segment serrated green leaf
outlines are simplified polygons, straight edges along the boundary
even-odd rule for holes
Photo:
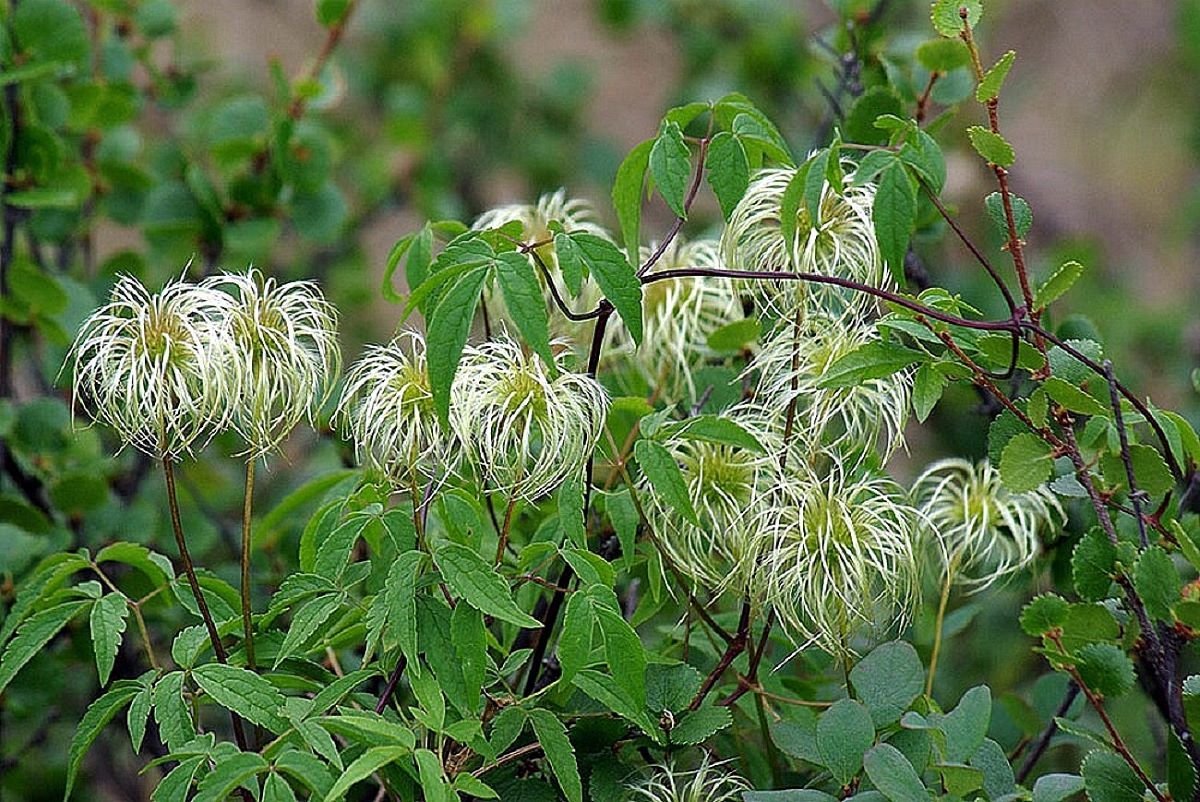
[[[1145,788],[1139,778],[1122,758],[1110,752],[1100,751],[1093,751],[1085,759],[1081,767],[1081,773],[1090,802],[1138,802],[1142,800]]]
[[[24,665],[80,612],[94,602],[88,601],[69,601],[44,610],[32,616],[19,627],[16,634],[0,654],[0,693],[4,690]]]
[[[678,124],[670,121],[665,121],[662,126],[649,154],[649,170],[660,193],[673,212],[680,218],[686,218],[685,198],[691,174],[691,154],[684,140],[682,130]]]
[[[875,730],[871,715],[863,704],[853,699],[842,699],[822,713],[818,720],[816,732],[816,743],[823,763],[840,785],[845,786],[862,768],[864,755],[874,742]]]
[[[612,677],[591,669],[583,669],[573,678],[573,684],[588,696],[608,709],[640,727],[646,734],[659,741],[661,732],[649,719],[643,709],[635,705],[625,692]]]
[[[639,259],[640,239],[640,225],[642,202],[642,190],[649,162],[650,152],[656,140],[652,139],[643,142],[630,151],[618,168],[611,194],[629,261],[635,262]]]
[[[767,453],[761,443],[746,429],[731,418],[714,415],[701,415],[661,427],[655,435],[660,438],[675,437],[737,447],[759,454]]]
[[[1085,534],[1076,546],[1071,559],[1073,582],[1078,595],[1086,601],[1099,601],[1106,598],[1113,579],[1114,565],[1117,556],[1116,548],[1099,527],[1094,527]]]
[[[1110,610],[1102,604],[1091,604],[1077,603],[1071,604],[1062,625],[1062,642],[1068,653],[1073,654],[1086,645],[1092,643],[1116,640],[1120,633],[1120,629]]]
[[[590,599],[586,593],[576,592],[569,596],[566,605],[561,634],[558,642],[557,653],[561,670],[560,681],[563,685],[569,685],[577,673],[586,665],[591,653],[593,628],[595,619],[591,607]]]
[[[1173,621],[1172,607],[1180,598],[1180,576],[1170,556],[1160,546],[1152,545],[1141,553],[1134,567],[1134,584],[1143,602],[1146,612],[1152,619],[1169,623]]]
[[[639,466],[649,481],[654,492],[661,496],[671,507],[696,525],[701,525],[689,495],[687,486],[677,462],[668,450],[659,443],[641,438],[635,443],[634,454]]]
[[[1038,778],[1033,787],[1033,802],[1060,802],[1084,790],[1084,783],[1083,778],[1077,775],[1061,773],[1043,775]]]
[[[1015,51],[1009,50],[984,75],[976,90],[976,98],[978,102],[985,103],[997,98],[1005,80],[1014,62],[1016,55]]]
[[[126,598],[121,593],[109,593],[94,603],[90,615],[90,630],[96,664],[101,688],[107,684],[126,626],[129,610]]]
[[[402,746],[376,746],[368,749],[347,767],[325,796],[325,802],[334,802],[339,799],[356,783],[370,776],[379,769],[409,754],[411,750]]]
[[[898,159],[879,172],[877,188],[872,207],[872,216],[875,234],[881,253],[895,281],[903,287],[904,281],[904,259],[916,224],[917,206],[916,191],[903,164]]]
[[[195,730],[190,711],[182,696],[184,677],[183,671],[174,671],[166,674],[155,684],[153,694],[153,715],[158,728],[160,739],[173,751],[177,751],[186,743],[195,737]]]
[[[793,174],[780,198],[779,227],[780,235],[784,242],[784,247],[790,251],[794,247],[796,235],[799,223],[799,214],[803,206],[804,195],[808,177],[814,166],[814,162],[811,157],[803,163]]]
[[[928,802],[929,795],[913,767],[900,751],[888,743],[875,745],[861,759],[868,776],[877,789],[891,802]]]
[[[550,348],[548,314],[541,285],[528,258],[516,252],[507,252],[498,255],[496,277],[503,293],[505,303],[512,319],[526,341],[552,371],[556,363]]]
[[[195,802],[223,802],[236,788],[269,768],[266,760],[257,753],[241,752],[215,762],[213,769],[198,783],[198,792],[194,798]]]
[[[1158,498],[1164,495],[1174,487],[1175,480],[1162,455],[1153,447],[1142,444],[1131,444],[1128,449],[1138,489]],[[1106,481],[1114,487],[1127,489],[1128,481],[1126,468],[1120,454],[1108,452],[1101,457],[1101,469]]]
[[[284,715],[284,697],[268,680],[244,668],[218,663],[211,663],[194,668],[191,675],[200,688],[221,706],[258,725],[277,733],[283,733],[289,726]]]
[[[944,37],[951,38],[958,37],[963,28],[963,20],[960,9],[966,8],[967,12],[966,21],[973,30],[977,26],[982,16],[983,9],[981,0],[934,0],[931,9],[931,21],[935,30]]]
[[[926,363],[919,367],[914,377],[912,393],[912,403],[914,414],[919,422],[925,422],[934,407],[940,399],[948,382],[945,376],[930,363]]]
[[[554,714],[546,710],[535,709],[528,712],[529,720],[555,777],[569,802],[582,802],[582,784],[573,747],[567,736],[565,727]]]
[[[184,760],[164,777],[155,788],[151,797],[152,802],[186,802],[194,779],[201,767],[207,760],[206,756],[202,755]]]
[[[1003,136],[981,126],[969,126],[967,132],[971,143],[976,152],[990,164],[1006,168],[1012,165],[1015,159],[1014,151],[1011,145]]]
[[[1034,637],[1039,637],[1052,630],[1061,627],[1066,620],[1070,607],[1067,601],[1054,594],[1044,594],[1035,598],[1025,605],[1020,616],[1020,626],[1025,633]]]
[[[1111,698],[1122,695],[1132,687],[1135,680],[1134,666],[1127,654],[1115,645],[1110,643],[1091,643],[1078,650],[1076,667],[1083,681],[1089,689],[1103,697]]]
[[[69,748],[67,758],[67,773],[64,800],[68,799],[84,757],[102,730],[141,690],[140,684],[130,680],[122,680],[114,683],[113,687],[90,705],[79,722]]]
[[[569,235],[578,248],[582,259],[604,295],[613,305],[636,344],[640,345],[643,334],[642,309],[642,285],[633,266],[612,243],[596,235],[587,233],[577,233]]]
[[[290,785],[280,774],[270,772],[264,781],[263,786],[262,802],[296,802],[296,796]]]
[[[523,628],[540,628],[540,622],[523,612],[514,602],[506,582],[497,572],[474,551],[457,543],[443,542],[434,549],[434,560],[451,590],[469,604],[484,613]]]
[[[1000,462],[1000,471],[1001,479],[1005,487],[1012,492],[1019,493],[1035,490],[1049,479],[1053,470],[1052,452],[1048,444],[1035,434],[1025,432],[1012,437],[1004,448]]]
[[[425,802],[451,802],[453,793],[445,778],[441,763],[437,756],[431,751],[427,749],[419,749],[413,754],[417,765],[421,788],[424,793]]]
[[[998,235],[1002,239],[1007,240],[1009,235],[1006,215],[1003,204],[1003,196],[998,192],[994,192],[985,197],[985,209],[989,219]],[[1031,208],[1025,199],[1017,195],[1010,193],[1010,203],[1012,208],[1014,225],[1018,238],[1023,240],[1033,225],[1033,216]]]
[[[849,677],[858,698],[867,708],[876,727],[886,726],[899,720],[900,716],[921,693],[924,685],[924,667],[914,648],[905,641],[894,641],[878,646],[854,666]]]
[[[448,425],[451,386],[458,367],[482,289],[489,271],[485,268],[475,268],[461,276],[443,295],[429,316],[427,340],[427,360],[430,386],[436,408],[443,427]]]
[[[176,577],[169,559],[164,555],[152,551],[143,545],[129,542],[115,542],[103,548],[96,554],[95,561],[99,564],[107,562],[117,562],[130,566],[143,574],[157,587]]]
[[[824,389],[856,386],[869,380],[885,378],[909,366],[929,359],[925,353],[888,341],[877,340],[868,343],[841,357],[826,369],[818,385]]]
[[[411,729],[399,723],[389,720],[378,714],[368,711],[353,711],[347,710],[338,715],[320,717],[313,721],[328,732],[341,736],[352,742],[366,746],[379,745],[394,745],[410,751],[416,746],[416,738]]]
[[[645,677],[646,663],[645,649],[632,626],[621,616],[619,608],[615,606],[616,598],[612,591],[607,588],[594,586],[587,591],[595,598],[601,595],[609,597],[609,603],[596,603],[592,605],[592,611],[603,635],[605,655],[612,675],[636,706],[641,707],[645,705],[646,697]]]
[[[732,725],[732,715],[728,707],[720,707],[712,705],[704,705],[696,710],[684,712],[676,721],[674,727],[667,733],[671,744],[692,745],[703,743],[718,733]]]
[[[705,161],[706,179],[721,207],[724,218],[728,220],[733,210],[744,194],[749,184],[749,161],[744,147],[738,137],[725,130],[716,134],[710,141]]]
[[[152,706],[152,698],[153,687],[147,683],[131,701],[127,714],[127,728],[130,734],[131,745],[135,754],[140,752]]]
[[[1044,381],[1043,387],[1050,398],[1064,408],[1075,413],[1091,416],[1103,416],[1109,414],[1109,408],[1087,392],[1055,376],[1051,376]]]
[[[307,601],[296,610],[283,642],[280,646],[275,659],[274,665],[275,669],[286,659],[297,653],[309,640],[342,605],[343,599],[341,594],[319,595]]]

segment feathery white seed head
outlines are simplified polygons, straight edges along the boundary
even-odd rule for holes
[[[272,451],[304,417],[311,422],[315,413],[328,399],[342,364],[338,340],[338,313],[313,282],[301,281],[281,284],[253,269],[243,274],[224,273],[205,280],[202,287],[227,292],[233,299],[229,317],[234,355],[233,367],[238,391],[233,402],[232,424],[248,445],[242,455],[254,460]]]
[[[383,474],[395,487],[408,490],[418,481],[441,481],[457,467],[460,451],[450,434],[443,431],[437,419],[427,368],[425,341],[419,332],[407,330],[398,334],[389,344],[367,346],[364,356],[349,369],[342,396],[335,414],[349,439],[353,441],[358,462]]]
[[[846,653],[849,636],[862,631],[875,632],[902,626],[912,613],[920,587],[916,545],[919,515],[898,486],[888,478],[848,468],[833,456],[827,474],[817,475],[803,466],[789,467],[787,475],[777,490],[777,498],[758,515],[755,524],[771,542],[760,558],[758,580],[763,584],[761,594],[772,604],[783,626],[798,642],[815,644],[833,655]]]
[[[759,404],[783,416],[791,400],[796,400],[795,428],[815,445],[843,451],[863,451],[878,448],[885,459],[904,445],[904,428],[908,420],[913,374],[908,368],[883,378],[870,379],[851,386],[826,388],[820,385],[829,369],[838,359],[880,338],[873,325],[842,318],[821,315],[806,317],[798,327],[785,320],[768,337],[747,372],[759,374],[756,395]]]
[[[853,186],[853,173],[847,174],[843,190],[839,193],[827,182],[823,185],[816,219],[812,219],[803,203],[796,214],[795,234],[791,242],[785,242],[781,231],[782,199],[798,168],[765,169],[757,173],[731,215],[721,242],[721,255],[728,268],[751,271],[807,272],[855,280],[879,288],[891,283],[881,258],[870,214],[876,188],[871,184]],[[798,308],[839,316],[867,317],[875,307],[872,297],[836,286],[793,281],[747,281],[745,287],[757,304],[781,317],[792,317]]]
[[[725,762],[713,762],[709,754],[705,752],[700,764],[695,770],[685,770],[670,762],[650,767],[650,776],[641,783],[630,787],[635,799],[647,802],[741,802],[742,792],[750,789],[749,783],[731,771],[725,770]]]
[[[567,370],[560,357],[552,370],[537,354],[525,352],[520,344],[503,334],[497,339],[466,348],[451,390],[450,424],[453,431],[482,477],[498,491],[531,500],[551,492],[568,477],[581,471],[600,435],[608,406],[607,393],[594,378]],[[564,349],[565,344],[555,341],[553,348]]]
[[[997,471],[986,459],[977,463],[954,458],[934,462],[914,482],[911,497],[923,514],[923,528],[930,541],[944,578],[949,572],[955,582],[979,591],[1026,568],[1040,552],[1041,536],[1065,525],[1066,516],[1057,498],[1046,486],[1026,493],[1012,493],[1005,488]]]
[[[113,427],[124,442],[155,458],[177,461],[198,442],[204,443],[227,424],[238,392],[229,324],[232,299],[223,293],[177,280],[153,295],[135,278],[122,275],[113,288],[108,303],[91,314],[83,323],[67,358],[74,361],[73,395],[80,406],[94,419]]]
[[[745,318],[741,300],[732,280],[719,277],[699,277],[655,281],[643,287],[643,322],[645,347],[637,348],[622,321],[612,319],[606,331],[604,366],[619,369],[630,365],[648,385],[659,390],[659,397],[670,403],[678,403],[695,397],[703,388],[696,388],[694,371],[714,355],[707,343],[709,335],[721,327]],[[668,247],[656,265],[655,271],[688,267],[721,268],[719,245],[715,240],[684,241],[677,237]],[[642,249],[643,263],[654,249],[649,247]]]

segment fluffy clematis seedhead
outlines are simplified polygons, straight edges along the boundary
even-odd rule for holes
[[[912,499],[924,515],[923,525],[944,578],[979,591],[1022,570],[1032,563],[1040,550],[1041,536],[1065,525],[1066,516],[1057,498],[1046,486],[1025,493],[1013,493],[1005,488],[996,469],[986,460],[975,463],[961,459],[945,459],[932,464],[918,478],[912,487]]]
[[[899,627],[908,619],[917,602],[920,585],[916,544],[919,514],[893,480],[843,463],[835,455],[826,474],[820,476],[801,467],[790,468],[775,500],[758,515],[756,523],[771,545],[763,550],[757,580],[762,583],[761,593],[773,606],[781,622],[797,642],[814,644],[833,654],[846,654],[851,635]]]
[[[253,269],[244,274],[225,273],[206,280],[202,286],[227,293],[234,299],[229,311],[229,327],[234,355],[233,368],[238,389],[233,404],[232,424],[248,445],[242,454],[248,459],[258,459],[273,450],[303,418],[311,419],[329,397],[341,367],[336,311],[313,282],[301,281],[281,284]]]
[[[798,168],[764,169],[756,175],[730,217],[721,242],[722,257],[728,268],[751,271],[806,272],[855,280],[879,288],[889,283],[874,232],[871,210],[876,189],[873,184],[853,185],[853,173],[848,174],[841,192],[825,181],[814,218],[802,202],[795,213],[795,233],[789,242],[784,240],[781,223],[785,193]],[[830,315],[863,317],[875,308],[872,297],[835,286],[792,281],[752,281],[745,285],[758,304],[781,317],[792,317],[799,308]]]
[[[750,376],[758,375],[756,398],[762,406],[772,409],[781,417],[792,401],[796,402],[795,429],[814,445],[850,452],[878,449],[885,458],[904,445],[903,431],[908,418],[913,375],[911,370],[902,370],[886,377],[861,381],[848,386],[828,387],[824,385],[830,367],[841,358],[865,345],[880,340],[873,325],[838,317],[810,316],[797,325],[782,321],[764,343],[755,360],[747,369]]]
[[[686,432],[668,438],[663,444],[676,461],[685,482],[688,495],[699,520],[699,526],[680,514],[671,502],[661,496],[643,476],[639,488],[649,526],[668,560],[698,586],[717,592],[728,589],[744,597],[754,588],[753,578],[764,541],[755,523],[756,511],[771,498],[777,481],[779,437],[763,425],[761,418],[747,409],[735,408],[725,414],[764,446],[764,453],[687,436]]]
[[[397,488],[409,490],[418,482],[441,481],[458,466],[459,450],[451,435],[439,426],[427,369],[425,342],[419,331],[403,331],[388,344],[368,346],[362,358],[350,368],[335,418],[341,421],[348,438],[354,443],[358,462],[381,473]]]
[[[452,430],[483,479],[500,492],[527,499],[543,497],[572,475],[578,475],[600,436],[608,405],[607,393],[597,381],[586,374],[570,372],[560,356],[554,365],[547,365],[538,354],[525,352],[519,343],[505,335],[477,346],[467,346],[452,387],[450,421]],[[564,344],[556,342],[552,346],[560,350]]]
[[[153,295],[136,279],[125,275],[117,280],[108,303],[91,314],[83,323],[67,358],[74,363],[73,396],[89,416],[112,427],[124,442],[155,458],[177,461],[198,442],[203,444],[228,422],[238,390],[228,319],[233,299],[213,289],[180,282],[171,283]]]
[[[659,397],[668,402],[680,402],[695,398],[705,388],[696,386],[695,370],[716,355],[708,345],[708,336],[724,326],[745,318],[741,300],[732,280],[719,277],[698,277],[655,281],[643,287],[643,311],[644,345],[638,348],[621,321],[611,321],[606,333],[605,367],[619,369],[629,365],[647,385],[659,391]],[[677,238],[668,247],[655,265],[655,271],[688,267],[721,268],[719,245],[715,240],[684,241]],[[653,252],[654,248],[643,248],[643,263]]]
[[[683,769],[673,762],[651,766],[649,776],[642,782],[631,787],[634,799],[646,802],[741,802],[742,792],[750,789],[749,783],[731,771],[726,770],[724,762],[714,762],[706,751],[699,766],[692,770]]]

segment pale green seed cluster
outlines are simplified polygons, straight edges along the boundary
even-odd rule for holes
[[[706,750],[698,767],[690,771],[672,763],[651,766],[649,777],[630,787],[634,799],[646,802],[740,802],[743,792],[752,788],[744,779],[724,767],[724,763],[714,762]]]
[[[302,282],[280,285],[253,270],[244,275],[225,274],[197,285],[177,280],[153,295],[134,277],[119,277],[108,302],[82,324],[68,359],[74,363],[73,393],[78,403],[91,417],[112,427],[124,442],[158,459],[177,460],[228,427],[235,428],[247,443],[243,454],[253,460],[273,450],[303,417],[311,417],[329,394],[341,363],[337,345],[337,314],[313,284]]]

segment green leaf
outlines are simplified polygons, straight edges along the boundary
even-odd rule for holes
[[[737,447],[759,454],[767,453],[761,443],[747,430],[733,419],[715,415],[701,415],[661,427],[655,435],[660,438],[675,437]]]
[[[489,786],[468,772],[461,772],[454,777],[453,786],[461,795],[465,795],[470,798],[481,799],[499,799],[499,794]]]
[[[924,686],[924,667],[915,649],[905,641],[894,641],[878,646],[854,666],[849,677],[858,698],[869,710],[875,726],[882,727],[898,721],[900,716],[921,693]]]
[[[705,164],[707,181],[715,194],[721,207],[724,218],[728,220],[733,210],[744,194],[749,184],[749,163],[745,149],[738,137],[725,131],[716,134],[709,143]]]
[[[569,596],[566,605],[561,634],[557,646],[557,654],[561,668],[560,683],[565,686],[570,684],[575,676],[588,662],[591,652],[593,631],[595,619],[587,593],[577,592]]]
[[[320,717],[314,721],[329,732],[345,738],[351,742],[367,746],[378,745],[396,745],[410,752],[415,746],[417,740],[411,729],[375,713],[367,711],[346,711],[339,715]]]
[[[28,61],[45,61],[70,62],[81,66],[90,51],[87,28],[77,9],[63,0],[26,0],[11,9],[11,31],[17,45]],[[7,59],[11,64],[11,53]]]
[[[411,749],[400,746],[376,746],[368,749],[347,767],[325,796],[325,802],[333,802],[342,798],[353,785],[370,776],[382,767],[392,763],[411,752]]]
[[[814,789],[788,789],[784,790],[764,791],[742,791],[742,802],[836,802],[837,798],[827,793]],[[849,799],[857,799],[860,794]]]
[[[1016,55],[1015,51],[1009,50],[984,75],[976,90],[976,98],[978,102],[985,103],[997,98],[1005,80],[1014,62]]]
[[[1106,416],[1109,412],[1109,408],[1087,392],[1069,383],[1058,377],[1052,376],[1044,380],[1043,387],[1050,398],[1067,410],[1079,414],[1091,416]]]
[[[488,273],[488,269],[476,268],[461,276],[442,297],[431,313],[428,322],[427,346],[429,379],[434,402],[442,425],[447,427],[450,401],[450,390],[474,316],[475,309]]]
[[[646,700],[645,672],[646,668],[646,655],[645,650],[633,627],[621,616],[615,595],[609,588],[594,586],[587,591],[595,599],[606,597],[606,603],[593,603],[592,611],[599,625],[603,637],[606,660],[614,678],[637,707],[644,707]]]
[[[780,235],[784,242],[784,247],[790,251],[794,244],[808,175],[813,169],[814,161],[810,156],[794,173],[787,185],[780,199],[779,226]]]
[[[582,784],[573,747],[567,736],[565,727],[554,714],[546,710],[536,709],[529,711],[528,715],[538,741],[541,745],[550,767],[564,794],[569,802],[582,802]]]
[[[896,93],[890,86],[872,86],[856,98],[846,113],[842,129],[848,141],[870,145],[882,145],[888,142],[888,133],[875,125],[877,119],[884,115],[901,116],[904,112],[904,106]]]
[[[643,333],[642,310],[642,285],[633,266],[611,242],[593,234],[583,232],[570,235],[571,240],[577,245],[582,259],[604,295],[613,305],[636,344],[641,344]]]
[[[612,190],[612,201],[615,209],[629,262],[638,262],[640,246],[640,224],[642,204],[642,190],[649,162],[650,153],[657,140],[646,140],[634,148],[624,159],[618,169]]]
[[[1071,560],[1073,581],[1077,594],[1083,599],[1089,601],[1100,601],[1106,598],[1113,580],[1114,566],[1117,557],[1116,548],[1099,527],[1092,527],[1080,540],[1074,550]]]
[[[153,690],[151,685],[145,684],[139,692],[131,701],[127,716],[127,728],[130,734],[131,745],[135,754],[140,752],[152,706]],[[148,678],[153,672],[147,672],[147,676],[138,681],[150,682]]]
[[[1003,205],[1003,196],[998,192],[994,192],[985,197],[985,210],[999,237],[1007,241],[1009,234],[1006,215]],[[1033,219],[1032,210],[1024,198],[1010,193],[1010,198],[1017,237],[1022,240],[1032,227]]]
[[[696,525],[701,525],[691,501],[686,483],[679,467],[671,453],[659,443],[641,438],[635,443],[634,454],[639,466],[650,482],[653,490],[678,512]]]
[[[819,386],[826,389],[833,388],[852,387],[873,379],[885,378],[913,364],[927,360],[927,354],[889,341],[876,340],[868,343],[841,357],[828,367],[822,377]]]
[[[1144,604],[1147,615],[1156,621],[1173,622],[1172,606],[1180,599],[1180,576],[1170,556],[1160,546],[1152,545],[1141,553],[1134,567],[1133,576],[1135,587]]]
[[[5,202],[12,206],[28,209],[69,209],[79,205],[80,199],[75,190],[40,187],[11,193],[6,195]]]
[[[326,27],[330,27],[340,22],[343,18],[349,5],[350,0],[316,0],[316,17],[319,24]]]
[[[761,332],[761,324],[756,318],[750,317],[724,325],[710,333],[707,338],[707,346],[714,351],[725,353],[741,351],[749,344],[757,340]]]
[[[141,690],[140,684],[130,680],[120,680],[109,690],[90,705],[79,722],[69,748],[67,758],[67,773],[64,800],[68,799],[84,757],[102,730]]]
[[[927,71],[944,73],[970,64],[970,54],[966,46],[961,40],[956,38],[952,39],[939,38],[930,40],[918,45],[915,55],[918,61]]]
[[[922,180],[926,182],[934,192],[940,192],[944,186],[946,178],[946,169],[944,157],[937,142],[924,130],[918,130],[915,136],[903,145],[899,154],[900,160],[917,172]]]
[[[1138,802],[1142,800],[1145,788],[1143,784],[1125,761],[1114,753],[1103,751],[1093,751],[1084,760],[1081,767],[1081,772],[1088,797],[1091,802]]]
[[[1183,746],[1176,732],[1168,727],[1167,760],[1167,770],[1168,788],[1172,798],[1179,800],[1192,799],[1196,785],[1196,773],[1187,751]]]
[[[590,669],[583,669],[574,677],[573,684],[587,695],[608,709],[640,727],[644,732],[656,740],[660,740],[659,728],[651,722],[642,708],[634,703],[612,677]]]
[[[262,802],[296,802],[296,796],[290,785],[280,774],[270,772],[264,781],[263,788]]]
[[[1104,697],[1110,698],[1122,695],[1132,687],[1135,680],[1134,666],[1127,654],[1115,645],[1110,643],[1091,643],[1082,647],[1076,654],[1077,661],[1076,667],[1085,684],[1094,692]]]
[[[953,763],[961,763],[970,759],[978,749],[986,736],[990,721],[991,711],[991,695],[988,687],[981,685],[973,688],[964,693],[954,710],[942,717],[939,727],[946,735],[946,759]]]
[[[1033,802],[1060,802],[1084,790],[1084,782],[1082,777],[1076,775],[1060,773],[1046,774],[1038,778],[1033,787]]]
[[[931,21],[936,31],[944,37],[951,38],[958,37],[963,28],[963,20],[960,9],[965,8],[967,12],[966,21],[973,30],[977,26],[982,16],[983,10],[981,0],[934,0],[931,9]]]
[[[277,733],[283,733],[289,726],[284,715],[284,697],[268,680],[244,668],[218,663],[209,663],[193,669],[192,676],[199,687],[221,706],[258,725]]]
[[[434,549],[434,560],[443,577],[454,593],[479,611],[523,628],[539,628],[541,624],[521,610],[514,602],[506,582],[497,572],[474,551],[457,543],[443,542]]]
[[[186,802],[195,776],[202,766],[206,764],[207,756],[199,755],[182,761],[163,778],[154,789],[151,796],[152,802]]]
[[[875,729],[870,712],[862,703],[852,699],[841,699],[821,714],[817,724],[816,741],[823,765],[828,768],[839,785],[846,786],[862,767],[864,754],[875,741]]]
[[[1024,432],[1011,438],[1004,448],[1000,462],[1000,473],[1003,484],[1010,492],[1020,493],[1035,490],[1051,477],[1053,469],[1053,461],[1050,446],[1034,433]]]
[[[99,679],[99,683],[102,687],[107,684],[126,626],[129,610],[126,599],[121,593],[109,593],[97,601],[92,607],[90,618],[91,636]]]
[[[507,309],[526,341],[552,370],[556,364],[550,346],[547,308],[541,285],[528,258],[516,252],[505,252],[498,255],[496,276],[501,288]]]
[[[214,768],[198,783],[198,793],[194,798],[195,802],[222,802],[237,788],[258,774],[268,769],[268,764],[262,756],[256,753],[241,752],[215,762]]]
[[[704,705],[696,710],[683,712],[676,721],[674,727],[667,733],[671,744],[692,745],[703,743],[719,732],[732,725],[732,716],[729,707],[720,707],[713,705]]]
[[[691,154],[685,142],[681,128],[677,123],[665,121],[662,126],[649,154],[649,170],[660,193],[673,212],[680,218],[686,218],[685,198],[691,174]]]
[[[176,577],[169,559],[163,555],[155,552],[140,544],[119,541],[106,546],[97,553],[95,559],[96,563],[115,562],[127,565],[139,571],[148,578],[153,585],[159,586]]]
[[[871,783],[891,802],[928,802],[929,795],[913,767],[900,751],[891,745],[884,743],[871,748],[861,759]]]
[[[16,636],[8,643],[0,657],[0,693],[4,690],[24,665],[28,663],[72,618],[93,602],[85,600],[65,602],[42,611],[31,617],[18,628]]]
[[[414,754],[425,802],[450,802],[454,795],[446,782],[440,760],[433,752],[427,749],[419,749]]]
[[[880,172],[872,212],[875,234],[883,257],[895,281],[904,285],[904,259],[916,224],[917,206],[916,191],[902,162],[898,159]]]
[[[970,761],[972,767],[980,769],[983,774],[982,786],[989,800],[997,800],[1016,791],[1015,774],[1004,749],[994,740],[986,739]]]
[[[931,363],[921,365],[915,373],[912,392],[912,404],[914,413],[918,421],[923,423],[928,417],[934,407],[940,399],[948,382],[945,376]]]
[[[971,126],[966,130],[974,150],[990,164],[1006,168],[1012,165],[1015,159],[1015,155],[1011,144],[1002,136],[986,128],[979,126]]]
[[[981,770],[959,763],[943,763],[932,766],[941,776],[942,782],[946,789],[947,793],[956,797],[966,797],[970,792],[981,788],[983,784],[983,774]]]
[[[183,671],[174,671],[166,674],[156,683],[153,693],[153,712],[161,740],[173,751],[177,751],[186,743],[194,738],[196,734],[189,707],[185,702],[182,695],[184,676]]]
[[[297,652],[342,606],[343,598],[341,593],[318,596],[309,600],[296,610],[287,633],[275,658],[274,668],[278,668],[283,661]]]
[[[1162,497],[1175,486],[1175,480],[1161,454],[1151,446],[1140,444],[1129,445],[1129,452],[1135,478],[1139,489],[1155,497]],[[1105,453],[1101,459],[1101,469],[1106,481],[1113,486],[1123,488],[1128,484],[1127,472],[1119,453]]]
[[[1090,642],[1115,641],[1119,635],[1120,629],[1110,610],[1102,604],[1093,604],[1077,603],[1071,605],[1063,622],[1061,639],[1068,653],[1073,654]]]

